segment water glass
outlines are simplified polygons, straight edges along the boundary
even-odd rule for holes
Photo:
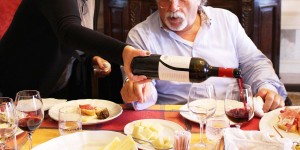
[[[59,109],[59,119],[58,123],[60,135],[64,135],[80,131],[82,130],[81,112],[79,107],[73,106],[66,106]]]
[[[223,135],[223,129],[226,128],[230,127],[230,121],[224,116],[226,115],[221,115],[223,116],[217,116],[209,118],[206,123],[206,135],[207,139],[214,141],[217,141],[221,139]]]

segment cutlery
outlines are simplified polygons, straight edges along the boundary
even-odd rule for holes
[[[138,139],[140,138],[131,137],[135,140],[134,141],[140,144],[144,144],[147,143],[151,145],[151,146],[157,150],[169,150],[173,148],[173,146],[172,146],[168,148],[159,148],[155,146],[152,142],[146,140]]]
[[[278,131],[276,127],[273,125],[273,127],[274,129],[281,138],[284,138],[282,134]],[[300,143],[299,141],[293,141],[294,146],[299,145]]]
[[[274,129],[280,137],[283,138],[282,134],[278,131],[274,125],[273,126]]]

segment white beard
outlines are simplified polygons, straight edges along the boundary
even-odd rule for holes
[[[176,31],[180,31],[184,29],[187,25],[187,23],[188,25],[187,20],[182,12],[170,12],[166,14],[165,17],[166,22],[165,23],[167,27],[171,30]],[[167,18],[170,18],[168,17],[176,18],[180,18],[182,19],[182,23],[178,26],[174,27],[176,26],[172,26],[170,22],[169,22]]]

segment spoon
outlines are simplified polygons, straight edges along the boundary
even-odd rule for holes
[[[154,148],[157,150],[169,150],[173,148],[173,146],[166,148],[160,148],[155,145],[151,142],[146,140],[139,139],[134,137],[131,138],[135,139],[133,140],[140,144],[148,143],[149,144]]]

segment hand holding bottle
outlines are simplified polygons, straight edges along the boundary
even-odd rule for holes
[[[151,53],[148,51],[136,49],[131,46],[128,45],[124,48],[122,56],[124,63],[124,69],[125,73],[129,79],[135,82],[136,81],[141,81],[147,79],[147,77],[143,75],[134,75],[130,67],[132,61],[134,57],[139,56],[147,56]],[[148,81],[150,81],[149,79]]]

